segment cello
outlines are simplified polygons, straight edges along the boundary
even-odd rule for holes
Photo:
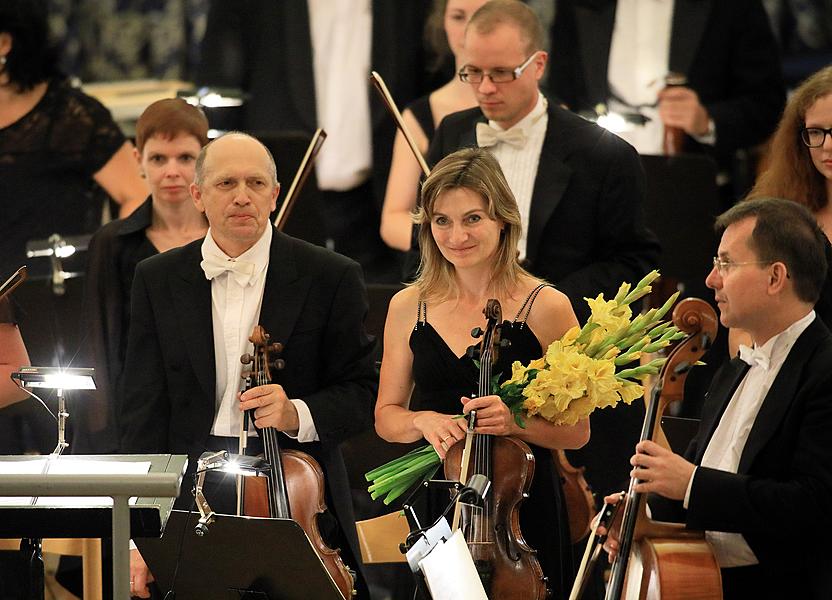
[[[484,474],[491,482],[491,493],[484,499],[482,508],[457,503],[453,529],[462,521],[462,528],[478,573],[489,598],[504,600],[543,600],[548,597],[547,582],[533,549],[524,541],[519,522],[519,505],[528,494],[534,473],[534,455],[526,443],[513,437],[478,434],[473,431],[475,424],[475,411],[471,411],[472,415],[465,442],[465,450],[461,449],[462,444],[454,444],[446,454],[445,467],[446,478],[464,483],[474,474]],[[475,329],[475,337],[482,336],[480,347],[480,370],[478,392],[480,396],[491,395],[491,369],[501,345],[500,334],[502,315],[500,304],[496,299],[489,299],[484,310],[488,325],[483,333]]]
[[[295,520],[303,529],[343,597],[348,600],[355,594],[353,573],[343,562],[338,549],[332,549],[324,541],[318,527],[317,517],[327,509],[324,499],[324,479],[322,469],[315,459],[306,453],[291,449],[281,450],[279,442],[280,431],[272,427],[266,427],[259,430],[263,442],[265,457],[270,467],[266,478],[252,477],[244,478],[243,495],[243,513],[248,516],[289,519]],[[282,359],[275,359],[271,356],[282,351],[282,344],[270,342],[270,337],[260,325],[254,327],[250,340],[254,345],[254,353],[241,356],[241,362],[252,365],[245,389],[272,383],[271,368],[282,369]]]
[[[721,576],[718,563],[702,531],[687,530],[683,524],[655,521],[647,516],[645,495],[634,491],[637,480],[632,477],[625,501],[618,553],[614,562],[605,600],[619,600],[623,598],[674,600],[722,600]],[[682,397],[686,375],[709,347],[716,334],[718,321],[714,309],[703,300],[688,298],[678,303],[673,313],[673,323],[688,335],[669,355],[648,404],[640,440],[652,440],[668,447],[660,426],[661,417],[669,403]]]

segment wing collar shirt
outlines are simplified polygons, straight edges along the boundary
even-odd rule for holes
[[[701,462],[702,466],[729,472],[736,473],[745,446],[761,406],[795,342],[815,318],[815,312],[811,310],[808,314],[768,341],[762,346],[751,349],[741,346],[741,358],[751,365],[728,404],[713,435],[709,441]],[[720,567],[734,567],[758,564],[757,558],[741,534],[707,531],[706,536],[714,549]],[[684,504],[687,508],[696,471],[689,482]]]
[[[522,222],[522,236],[518,244],[519,259],[525,258],[527,249],[527,234],[532,196],[542,148],[548,123],[547,99],[540,93],[538,101],[530,113],[507,131],[523,131],[521,144],[489,139],[488,143],[483,143],[481,135],[478,135],[478,145],[482,147],[487,146],[498,161],[517,202]],[[489,120],[488,127],[499,132],[504,130],[496,123]]]
[[[307,0],[313,56],[313,68],[317,122],[328,134],[328,139],[315,163],[318,185],[321,190],[346,191],[354,188],[367,181],[372,167],[372,133],[368,77],[371,67],[372,33],[372,11],[371,0]]]
[[[232,259],[222,251],[213,239],[210,228],[202,245],[203,269],[211,282],[212,314],[216,376],[215,420],[211,431],[212,435],[223,437],[239,437],[242,417],[237,396],[244,386],[240,356],[253,350],[249,337],[259,321],[273,233],[272,227],[266,227],[264,233],[254,245],[238,257]],[[302,442],[317,440],[318,436],[308,407],[302,400],[292,399],[300,418],[300,428],[296,439]]]

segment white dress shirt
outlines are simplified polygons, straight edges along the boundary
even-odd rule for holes
[[[328,134],[327,143],[323,146],[315,164],[319,188],[323,190],[342,191],[353,189],[368,179],[372,165],[372,145],[368,79],[371,68],[372,26],[372,9],[370,0],[307,0],[308,4],[313,60],[317,122]]]
[[[736,473],[751,430],[764,400],[795,342],[815,318],[815,312],[811,310],[808,314],[769,340],[762,347],[755,347],[753,352],[759,356],[753,363],[731,398],[706,448],[701,462],[702,466],[729,472]],[[741,534],[711,531],[706,531],[706,537],[713,547],[720,567],[734,567],[758,564],[758,560]],[[689,483],[684,504],[687,509],[696,474],[695,470]],[[743,352],[743,360],[750,353]]]
[[[498,142],[489,149],[497,160],[516,199],[522,222],[522,236],[518,243],[519,256],[521,260],[526,256],[529,219],[532,196],[542,148],[548,123],[547,99],[540,93],[537,103],[530,113],[508,130],[520,129],[524,131],[525,143],[520,148],[508,143]],[[490,120],[488,125],[499,130],[503,129],[496,123]]]
[[[230,270],[216,276],[211,279],[212,315],[216,377],[215,419],[211,431],[212,435],[223,437],[239,437],[242,417],[237,396],[244,386],[240,356],[253,351],[253,346],[249,339],[254,328],[259,322],[273,232],[272,227],[266,227],[263,234],[255,244],[237,258],[230,258],[222,251],[213,239],[210,227],[200,250],[204,260],[234,261],[245,261],[255,264],[249,281],[241,285]],[[308,406],[302,400],[292,399],[300,420],[300,428],[296,439],[302,442],[317,440],[318,436]]]

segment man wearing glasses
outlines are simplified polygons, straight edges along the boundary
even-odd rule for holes
[[[706,398],[698,433],[682,457],[650,441],[638,443],[632,462],[637,492],[651,493],[652,516],[660,520],[680,520],[693,529],[704,530],[721,569],[724,598],[832,598],[826,537],[832,504],[832,335],[813,310],[827,271],[824,234],[807,208],[785,199],[760,198],[739,203],[717,219],[717,228],[724,232],[706,284],[714,291],[722,325],[729,328],[739,327],[750,333],[754,347],[741,346],[739,356],[723,365],[715,376]],[[617,542],[608,540],[605,548],[614,553],[619,548]]]
[[[582,321],[589,313],[583,297],[595,297],[600,291],[610,298],[622,281],[636,281],[657,264],[659,249],[654,236],[645,228],[642,211],[643,176],[636,152],[619,138],[547,101],[537,87],[547,62],[541,26],[534,13],[523,3],[513,0],[496,0],[481,7],[470,20],[465,34],[465,64],[458,73],[461,80],[472,85],[480,107],[450,115],[438,127],[427,158],[432,165],[451,152],[467,146],[489,147],[499,162],[520,208],[524,231],[518,249],[521,260],[531,272],[550,281],[571,298],[575,312]]]

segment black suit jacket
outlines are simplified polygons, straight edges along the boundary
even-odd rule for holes
[[[695,90],[714,121],[717,136],[715,154],[722,164],[735,149],[760,144],[774,131],[785,101],[785,91],[778,48],[760,0],[675,0],[671,29],[669,71],[686,74],[689,88]],[[560,0],[551,38],[552,48],[549,87],[552,93],[576,111],[588,110],[608,99],[608,61],[615,18],[616,0]],[[706,149],[686,136],[686,151]]]
[[[583,297],[594,297],[601,292],[611,299],[622,281],[636,282],[658,264],[659,248],[656,238],[644,225],[642,204],[643,194],[643,174],[637,154],[625,141],[595,125],[549,102],[547,128],[533,190],[528,227],[526,266],[531,272],[552,282],[569,297],[581,323],[590,314]],[[475,130],[477,122],[488,122],[478,107],[449,115],[442,121],[431,143],[427,161],[432,165],[458,148],[476,146]]]
[[[240,88],[248,94],[242,125],[248,132],[305,131],[311,134],[318,126],[308,5],[306,0],[212,0],[202,45],[200,68],[197,79],[200,84]],[[426,55],[423,47],[422,32],[429,5],[426,0],[408,0],[404,2],[385,0],[372,0],[372,44],[371,65],[384,79],[398,105],[402,106],[429,91],[426,74]],[[392,153],[395,124],[372,88],[369,92],[373,133],[373,158],[374,188],[379,208],[383,199]]]
[[[304,399],[310,410],[321,442],[299,444],[284,435],[280,439],[281,447],[296,447],[314,456],[323,467],[330,496],[329,507],[339,520],[357,557],[358,553],[350,493],[339,443],[372,425],[372,411],[377,385],[372,357],[373,343],[366,337],[362,323],[368,307],[359,265],[346,258],[274,231],[259,322],[274,340],[284,344],[285,369],[276,372],[275,383],[281,383],[290,398]],[[136,270],[132,291],[131,320],[120,410],[122,451],[130,453],[165,453],[188,454],[191,473],[205,447],[215,415],[216,382],[210,284],[200,267],[202,240],[141,261]]]
[[[771,574],[772,597],[832,598],[832,584],[828,581],[829,561],[826,543],[832,509],[832,348],[832,334],[817,317],[796,341],[764,400],[742,453],[737,474],[699,466],[691,490],[688,510],[680,514],[689,528],[741,533],[758,559],[764,572]],[[686,457],[698,464],[734,392],[749,368],[740,359],[732,359],[718,371],[706,396],[699,431],[686,452]],[[670,521],[669,505],[654,498],[650,503],[655,516]],[[785,585],[785,596],[775,592]],[[678,511],[681,503],[673,503]]]

